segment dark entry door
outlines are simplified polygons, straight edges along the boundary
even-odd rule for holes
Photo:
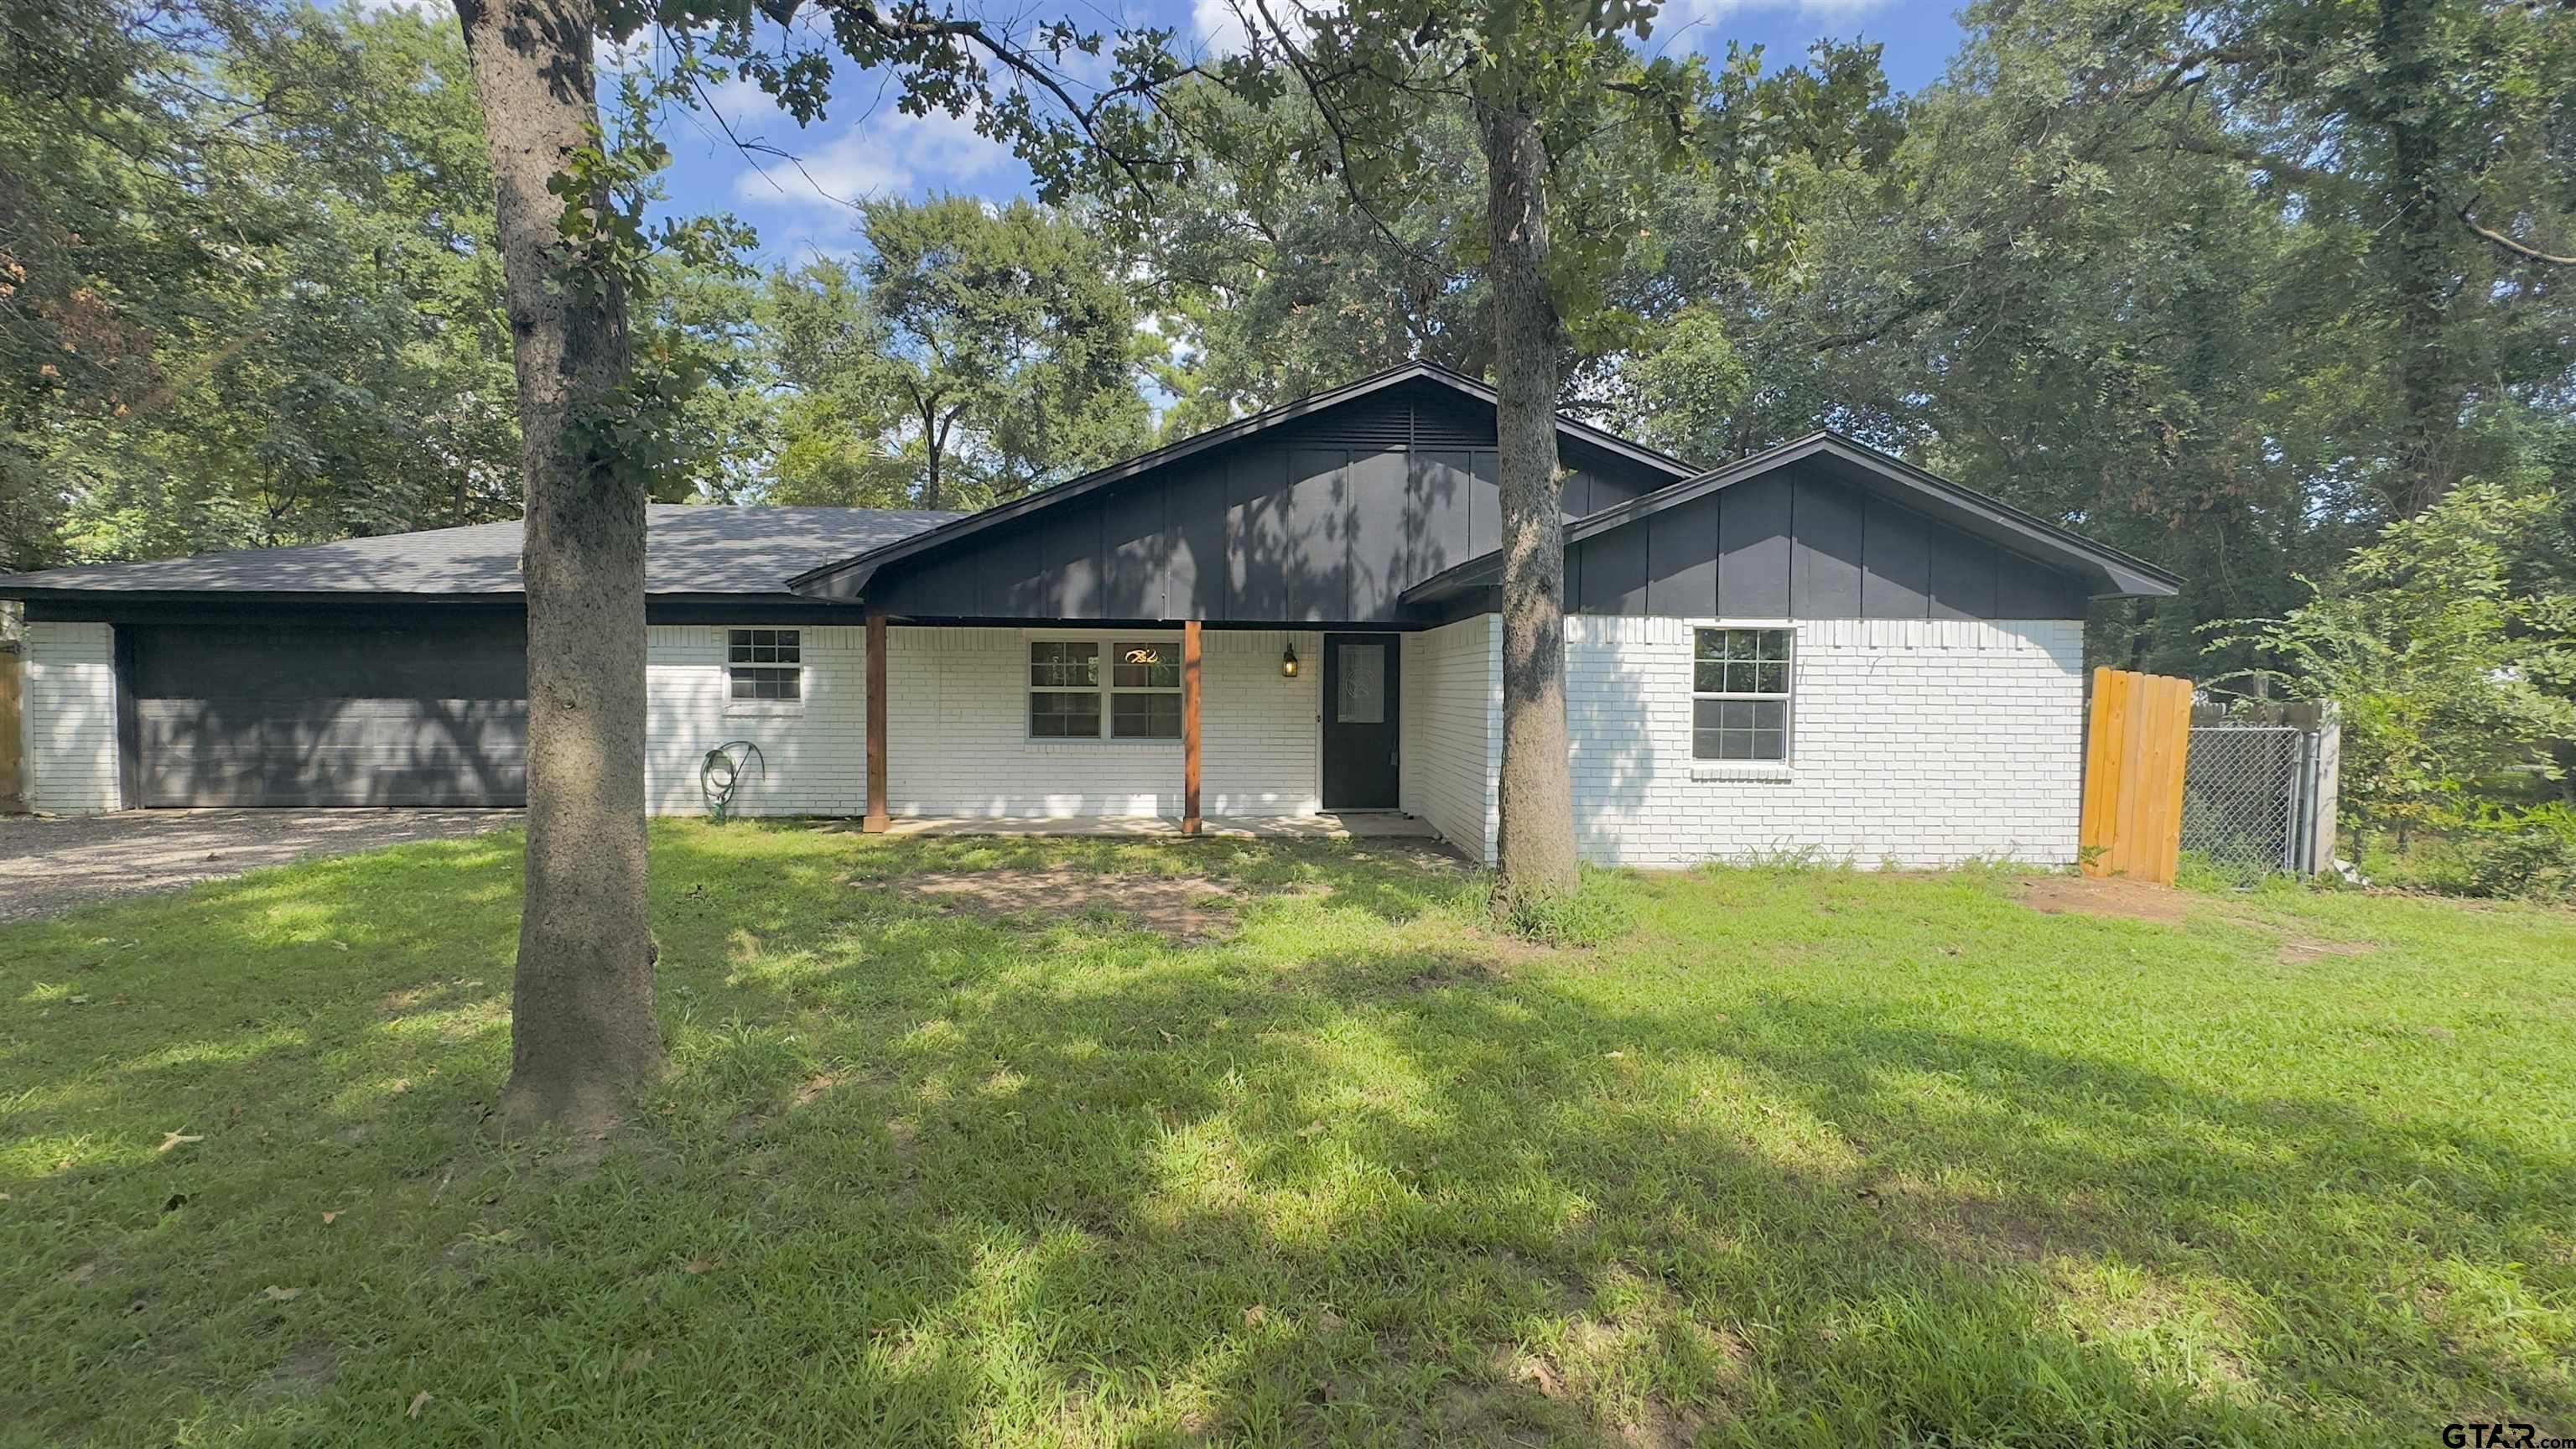
[[[1400,636],[1392,634],[1329,634],[1324,641],[1323,805],[1330,810],[1396,809],[1399,803]]]
[[[478,613],[392,622],[336,619],[123,627],[136,749],[135,803],[144,806],[516,806],[525,804],[525,629],[521,617]]]

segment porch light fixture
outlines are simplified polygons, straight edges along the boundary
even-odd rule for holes
[[[1281,661],[1281,673],[1284,678],[1295,678],[1299,671],[1299,661],[1292,643],[1284,649]]]

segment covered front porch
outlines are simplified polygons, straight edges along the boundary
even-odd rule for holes
[[[1485,698],[1491,686],[1482,631],[1401,631],[1141,623],[912,621],[870,616],[864,641],[864,830],[895,835],[1230,836],[1249,838],[1445,838],[1481,858],[1486,755]]]
[[[1326,812],[1296,816],[1202,816],[1195,831],[1179,816],[988,817],[901,817],[888,819],[881,833],[897,836],[974,836],[1044,838],[1157,838],[1196,835],[1218,838],[1263,839],[1379,839],[1438,840],[1441,833],[1427,821],[1401,812]]]

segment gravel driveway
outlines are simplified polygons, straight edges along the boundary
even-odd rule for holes
[[[33,919],[99,901],[166,890],[310,857],[347,854],[413,841],[470,836],[523,823],[523,811],[498,809],[330,810],[205,809],[132,811],[62,818],[0,817],[0,921]]]

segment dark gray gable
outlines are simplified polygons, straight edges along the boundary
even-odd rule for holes
[[[1500,534],[1493,396],[1478,385],[1416,365],[1254,418],[802,577],[797,589],[914,618],[1200,620],[1211,622],[1394,623],[1404,619],[1400,597],[1412,584],[1497,546]],[[1577,423],[1561,431],[1569,517],[1626,502],[1689,475],[1688,466]]]
[[[1818,434],[1579,520],[1568,528],[1567,597],[1575,613],[1704,618],[2078,618],[2093,595],[2169,597],[2180,581],[2163,570],[1837,435]],[[1410,589],[1407,603],[1449,614],[1489,606],[1502,562],[1489,553]]]

